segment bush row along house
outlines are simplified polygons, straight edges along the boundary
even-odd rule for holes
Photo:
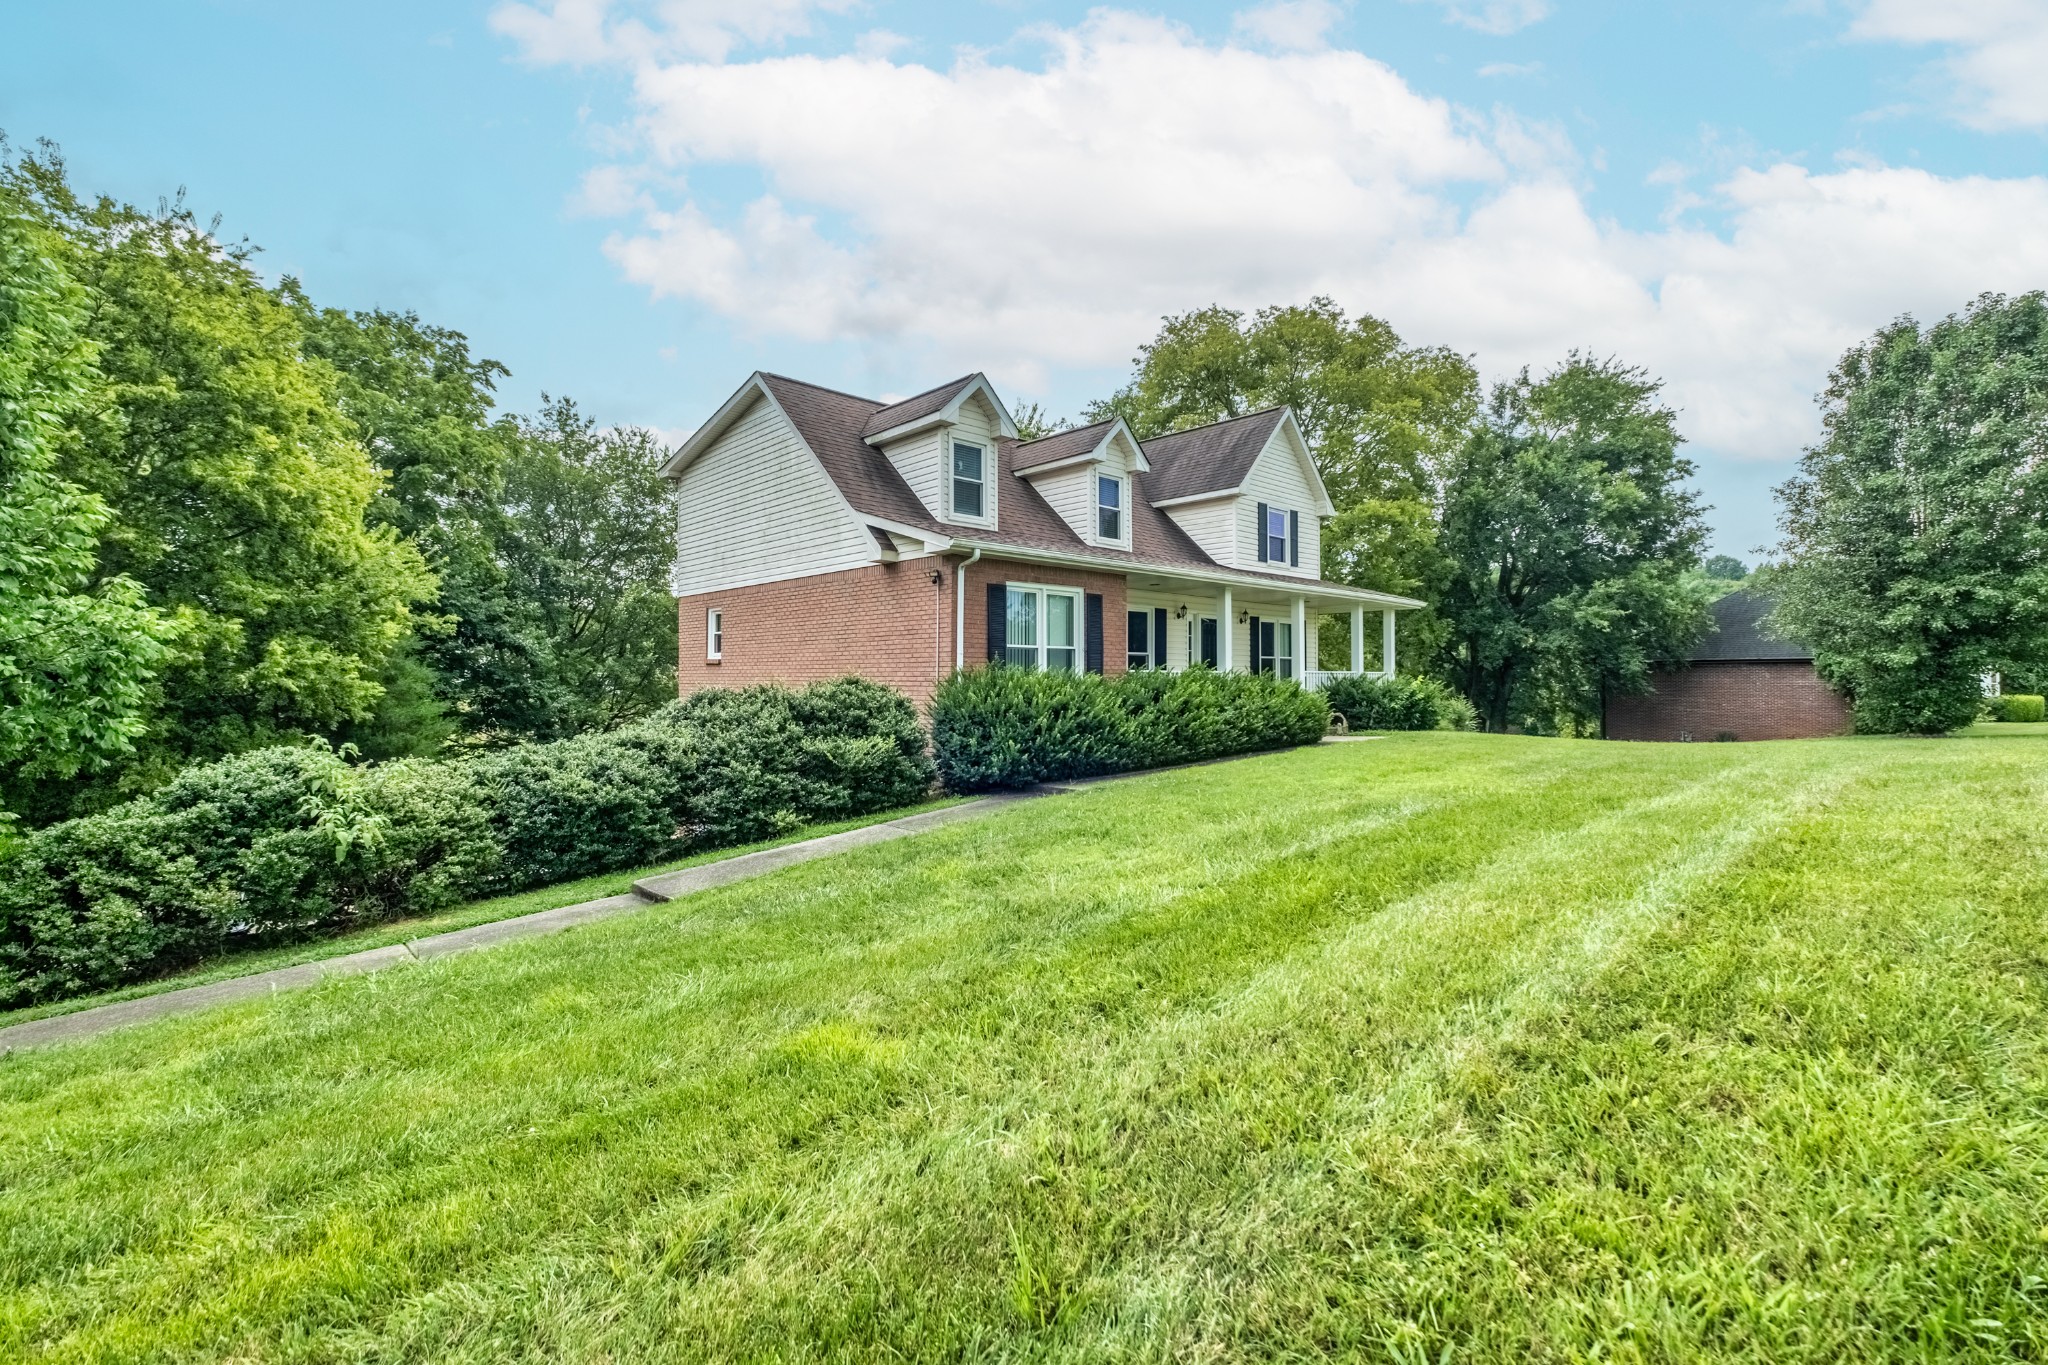
[[[1120,418],[1025,442],[987,378],[975,373],[894,404],[765,373],[755,373],[663,465],[678,505],[678,554],[671,578],[680,616],[679,692],[765,681],[801,683],[855,672],[924,700],[949,672],[990,659],[1026,667],[1104,672],[1194,666],[1276,674],[1313,686],[1333,674],[1317,669],[1319,628],[1330,617],[1349,617],[1349,673],[1392,674],[1395,613],[1423,605],[1411,598],[1319,579],[1322,525],[1334,510],[1293,413],[1281,407],[1141,442]]]

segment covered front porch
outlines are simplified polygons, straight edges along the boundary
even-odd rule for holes
[[[1127,575],[1126,667],[1179,669],[1203,664],[1225,671],[1274,673],[1314,688],[1341,676],[1391,677],[1396,667],[1396,612],[1418,604],[1411,600],[1309,580],[1300,584],[1226,581],[1137,572]],[[1335,621],[1347,625],[1337,633],[1348,637],[1348,656],[1339,667],[1322,668],[1320,651],[1324,635]]]

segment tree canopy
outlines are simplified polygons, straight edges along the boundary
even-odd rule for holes
[[[1774,576],[1778,620],[1814,648],[1821,672],[1852,695],[1859,729],[1883,732],[1940,732],[1966,724],[1975,717],[1984,673],[2028,671],[2048,656],[2048,297],[2037,292],[2010,299],[1992,294],[1925,330],[1905,317],[1845,354],[1823,394],[1823,439],[1803,454],[1798,474],[1781,487],[1784,566]]]
[[[60,265],[61,243],[22,213],[11,189],[0,186],[0,775],[11,771],[23,779],[68,779],[126,755],[145,728],[148,692],[175,632],[168,618],[146,605],[141,587],[130,579],[98,573],[97,547],[111,516],[102,500],[58,476],[62,448],[81,425],[102,418],[93,345],[84,333],[88,296]]]
[[[1584,733],[1596,726],[1605,694],[1646,689],[1653,663],[1683,657],[1707,626],[1706,595],[1695,573],[1705,533],[1697,495],[1683,487],[1694,466],[1681,455],[1675,412],[1656,401],[1660,386],[1637,368],[1576,355],[1538,381],[1525,372],[1496,388],[1482,420],[1447,466],[1439,543],[1450,565],[1439,611],[1450,624],[1442,664],[1493,730],[1514,724]]]

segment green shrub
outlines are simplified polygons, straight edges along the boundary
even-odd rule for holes
[[[2038,723],[2048,718],[2048,700],[2039,695],[2009,693],[1987,699],[1986,712],[1988,718],[1995,721],[2015,723]]]
[[[243,944],[325,931],[404,913],[423,913],[461,898],[498,855],[472,789],[459,772],[415,760],[359,770],[323,747],[279,747],[190,768],[157,793],[97,815],[55,825],[28,835],[0,870],[0,999],[49,998],[168,971]]]
[[[1115,676],[1030,671],[994,665],[955,674],[938,687],[930,707],[932,745],[941,779],[950,790],[967,791],[1105,774],[1314,742],[1328,729],[1328,709],[1320,695],[1274,678],[1194,669],[1179,673],[1147,671]]]
[[[1399,676],[1391,679],[1350,676],[1330,679],[1323,689],[1332,711],[1344,717],[1349,729],[1384,731],[1469,730],[1477,727],[1477,714],[1470,702],[1435,679]]]
[[[709,847],[916,801],[930,790],[934,772],[909,700],[875,684],[845,679],[796,691],[778,686],[703,692],[622,730],[447,762],[413,759],[356,767],[322,747],[275,747],[192,768],[148,798],[21,836],[0,857],[0,1003],[60,997],[165,972],[237,948],[438,909],[471,897],[652,863],[685,847]]]

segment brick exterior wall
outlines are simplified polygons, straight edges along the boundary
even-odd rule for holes
[[[955,579],[961,557],[928,557],[678,598],[678,692],[682,697],[707,687],[734,687],[763,682],[799,684],[853,674],[899,689],[921,704],[953,666]],[[1104,667],[1115,674],[1125,670],[1126,594],[1122,575],[1064,570],[985,558],[967,569],[965,624],[967,663],[983,662],[986,654],[986,584],[1007,581],[1074,587],[1104,597]],[[724,642],[720,661],[706,660],[708,611],[724,612]]]
[[[1845,733],[1850,727],[1850,710],[1842,698],[1826,685],[1809,662],[1709,662],[1655,675],[1653,692],[1642,696],[1614,696],[1607,701],[1604,730],[1609,739],[1649,741],[1711,741],[1728,734],[1742,741],[1820,737]]]

